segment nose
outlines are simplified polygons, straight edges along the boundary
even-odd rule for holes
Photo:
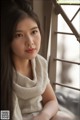
[[[34,44],[34,42],[32,36],[27,36],[26,41],[27,46],[30,48],[32,48]]]

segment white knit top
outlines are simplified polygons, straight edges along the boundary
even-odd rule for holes
[[[32,80],[29,78],[25,76],[18,72],[15,72],[14,70],[14,79],[13,77],[14,85],[14,93],[13,97],[14,101],[14,109],[13,120],[32,120],[31,117],[31,115],[37,113],[42,110],[42,106],[41,102],[42,100],[42,96],[41,96],[45,90],[47,85],[49,82],[49,80],[47,72],[47,62],[42,56],[38,55],[37,56],[35,59],[31,60],[32,67],[33,73],[33,80]],[[29,117],[31,119],[28,119],[28,115]]]

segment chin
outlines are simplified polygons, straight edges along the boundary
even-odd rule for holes
[[[37,54],[33,55],[32,55],[27,58],[30,59],[30,60],[35,58],[37,55]]]

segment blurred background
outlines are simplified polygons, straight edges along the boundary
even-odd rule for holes
[[[61,101],[64,101],[64,106],[74,113],[74,114],[79,117],[75,119],[80,119],[80,65],[77,63],[80,63],[80,43],[76,40],[75,36],[67,34],[68,35],[64,34],[58,34],[57,52],[57,58],[64,60],[66,60],[74,62],[75,63],[69,63],[65,62],[57,61],[57,65],[56,80],[57,83],[61,83],[74,88],[78,88],[79,90],[79,91],[74,89],[68,88],[61,86],[57,85],[56,87],[56,91],[59,98],[57,99],[59,99],[61,104],[62,104]],[[67,5],[62,5],[63,10],[65,11],[69,19],[71,20],[74,15],[78,9],[80,9],[80,6],[76,5],[78,6],[72,5],[73,6]],[[73,33],[72,32],[69,27],[64,20],[60,14],[58,17],[58,31],[69,33]],[[80,10],[78,13],[73,20],[72,23],[75,27],[79,34],[80,32]],[[65,101],[62,99],[66,99]]]

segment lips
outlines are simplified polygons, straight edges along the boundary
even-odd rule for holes
[[[31,49],[27,49],[26,52],[28,53],[32,53],[37,49],[33,48],[29,48]]]

